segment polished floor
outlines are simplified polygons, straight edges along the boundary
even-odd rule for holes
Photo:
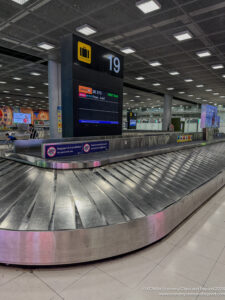
[[[167,237],[156,244],[128,255],[95,263],[53,268],[23,268],[0,265],[0,300],[58,300],[63,299],[68,300],[111,300],[180,299],[225,299],[225,188],[224,188],[212,198],[202,207]],[[214,287],[221,287],[216,292]]]

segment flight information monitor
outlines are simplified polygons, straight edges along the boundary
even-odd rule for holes
[[[74,35],[69,35],[64,38],[62,45],[62,111],[63,133],[63,137],[114,135],[120,135],[122,132],[122,113],[123,91],[123,57],[119,54],[92,42]]]

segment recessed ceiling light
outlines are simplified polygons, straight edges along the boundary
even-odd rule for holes
[[[153,86],[160,86],[162,84],[158,83],[153,83]]]
[[[54,48],[55,48],[55,46],[49,43],[43,42],[41,44],[40,42],[37,46],[42,49],[46,50],[50,50]]]
[[[161,7],[160,3],[156,0],[141,0],[136,3],[136,6],[145,14],[152,12],[161,8]]]
[[[174,76],[181,74],[180,73],[176,71],[172,71],[168,73],[171,75]]]
[[[87,24],[85,24],[76,28],[76,31],[86,36],[92,35],[96,33],[97,31],[96,29],[91,26]]]
[[[201,98],[199,97],[197,97],[196,100],[201,100]]]
[[[212,94],[216,96],[220,94],[216,92]]]
[[[142,80],[146,79],[142,76],[138,76],[140,77],[136,77],[136,80]]]
[[[183,91],[181,91],[177,93],[181,94],[185,94],[185,92]]]
[[[43,85],[48,86],[48,83],[43,83]]]
[[[213,89],[207,89],[204,91],[209,92],[213,91],[211,90]]]
[[[28,86],[29,89],[34,89],[36,87],[32,86]]]
[[[21,91],[21,89],[16,88],[13,90],[17,91]]]
[[[124,92],[123,95],[127,95],[128,94]]]
[[[207,100],[205,99],[202,101],[207,102]]]
[[[140,103],[144,103],[142,100]]]
[[[185,82],[190,83],[188,82],[193,82],[193,79],[184,79]]]
[[[31,94],[24,94],[27,96],[31,96]]]
[[[120,51],[126,54],[130,54],[136,52],[133,48],[129,47],[124,48],[120,49]]]
[[[153,67],[161,66],[162,64],[158,61],[153,61],[149,62],[149,66],[150,65]]]
[[[37,72],[31,72],[30,75],[36,76],[40,76],[41,74]]]
[[[19,81],[23,79],[18,77],[13,77],[13,79]]]
[[[225,74],[223,74],[222,77],[225,78]]]
[[[137,95],[134,97],[139,98],[140,98],[140,95]]]
[[[214,69],[220,69],[224,68],[223,64],[215,64],[217,65],[212,65],[211,68]]]
[[[195,96],[191,94],[189,95],[188,96],[188,97],[192,97]]]
[[[18,4],[22,5],[29,1],[30,0],[11,0],[14,2]]]
[[[205,86],[201,84],[200,85],[196,85],[197,88],[200,88]]]
[[[10,99],[12,97],[7,97],[5,98]]]
[[[167,90],[174,90],[174,88],[172,87],[168,87]]]
[[[182,41],[190,39],[193,37],[191,33],[190,32],[186,30],[187,31],[185,31],[178,33],[177,33],[173,35],[175,39],[176,38],[178,41]]]
[[[151,99],[152,98],[148,98],[146,99],[150,101]]]
[[[6,84],[6,82],[4,81],[0,81],[0,84]]]
[[[205,51],[200,51],[195,54],[200,57],[201,58],[202,58],[206,57],[211,56],[211,52],[207,50],[203,50]]]
[[[5,93],[9,93],[9,91],[5,90],[6,91],[2,91]]]
[[[220,98],[225,98],[225,96],[223,95],[221,95]]]
[[[133,99],[129,100],[133,102],[134,100]]]
[[[38,94],[42,95],[44,93],[42,92],[38,92]]]

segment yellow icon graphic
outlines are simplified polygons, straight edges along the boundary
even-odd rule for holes
[[[79,41],[78,42],[78,60],[86,63],[91,64],[91,46],[86,44]]]

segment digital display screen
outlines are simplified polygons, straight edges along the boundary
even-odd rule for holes
[[[136,122],[137,124],[136,120],[132,119],[130,121],[130,127],[136,127]]]
[[[90,85],[86,86],[82,85],[78,85],[79,99],[78,106],[79,114],[78,112],[79,119],[79,123],[82,124],[115,125],[119,125],[119,94],[94,88]]]
[[[13,113],[13,122],[16,124],[31,124],[31,114],[21,113]]]
[[[217,107],[209,105],[205,104],[207,105],[202,105],[201,116],[201,128],[216,128],[220,127],[220,118],[217,114]]]

